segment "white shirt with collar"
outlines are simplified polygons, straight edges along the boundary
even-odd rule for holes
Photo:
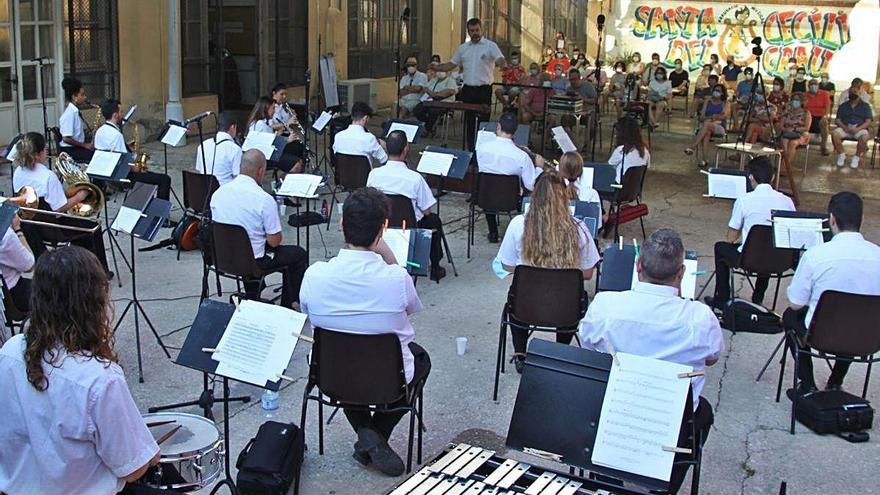
[[[819,300],[824,291],[831,290],[864,295],[880,295],[880,247],[868,241],[859,232],[839,232],[829,242],[809,248],[801,257],[793,279],[787,290],[788,299],[792,304],[800,306],[809,306],[805,321],[808,329]]]
[[[284,105],[276,103],[274,109],[272,121],[276,124],[285,124],[291,119],[291,114],[285,110]]]
[[[795,211],[795,206],[791,198],[775,190],[768,184],[758,184],[754,190],[737,199],[734,204],[729,224],[729,228],[742,231],[742,237],[743,241],[738,248],[741,253],[751,227],[757,225],[771,225],[771,210]]]
[[[651,160],[650,151],[646,148],[644,151],[644,156],[640,155],[637,149],[631,149],[624,157],[622,145],[615,148],[608,160],[609,165],[615,166],[617,172],[616,179],[617,183],[621,183],[623,176],[630,168],[638,166],[650,166]]]
[[[455,94],[458,89],[457,85],[453,77],[447,75],[447,77],[442,80],[436,77],[427,82],[427,86],[430,91],[434,93],[437,93],[449,90],[454,90],[454,92],[449,96],[439,101],[450,102],[455,100]]]
[[[333,149],[334,153],[363,156],[376,161],[381,164],[387,163],[388,158],[386,153],[379,143],[376,137],[361,125],[357,124],[351,124],[344,130],[337,133],[334,139]]]
[[[606,353],[609,343],[618,351],[690,366],[696,371],[703,370],[707,360],[717,360],[724,350],[724,342],[718,319],[709,307],[700,302],[680,298],[678,289],[669,286],[638,282],[632,290],[617,292],[603,292],[596,294],[583,321],[579,335],[582,347]],[[700,376],[693,379],[693,408],[697,408],[706,377]]]
[[[275,132],[271,125],[267,119],[260,119],[251,123],[248,128],[248,132],[255,131],[259,132],[263,132],[274,133]]]
[[[240,166],[243,153],[241,148],[227,132],[219,131],[214,138],[207,139],[196,149],[196,171],[202,173],[210,173],[216,177],[220,185],[226,184],[240,174]],[[202,148],[204,148],[204,156],[208,163],[207,172],[205,170],[202,157]]]
[[[83,129],[83,123],[80,116],[80,109],[70,101],[59,119],[59,129],[62,137],[71,137],[75,140],[81,142],[85,142],[85,133]],[[72,145],[61,140],[60,147],[71,147]]]
[[[36,390],[28,380],[24,359],[25,342],[24,335],[20,334],[9,339],[0,351],[0,414],[4,423],[0,436],[0,491],[10,494],[85,494],[110,495],[118,493],[124,486],[123,478],[149,462],[160,451],[131,396],[121,367],[117,364],[84,358],[81,354],[69,354],[59,347],[53,365],[42,364],[50,386],[43,392]]]
[[[239,225],[246,230],[252,246],[254,258],[258,259],[264,257],[267,236],[279,233],[282,229],[277,205],[273,197],[260,187],[254,179],[246,175],[239,175],[234,179],[216,190],[212,196],[210,203],[213,221],[226,224]]]
[[[497,44],[483,36],[478,42],[474,43],[469,39],[460,45],[451,58],[451,62],[461,66],[464,85],[469,86],[478,86],[491,85],[494,80],[494,71],[496,60],[504,58]]]
[[[94,136],[94,146],[96,150],[124,153],[128,152],[123,133],[120,130],[113,122],[106,122],[99,127]]]
[[[502,240],[497,256],[504,265],[513,267],[523,264],[522,253],[523,248],[522,243],[525,226],[525,215],[517,215],[510,222]],[[581,270],[587,270],[594,267],[599,262],[600,258],[596,245],[586,225],[580,220],[572,217],[571,220],[575,223],[579,238],[579,258]]]
[[[38,198],[43,198],[53,211],[56,211],[67,203],[67,199],[62,184],[56,175],[44,165],[37,163],[32,170],[20,165],[15,168],[13,175],[13,187],[15,191],[19,191],[23,186],[32,186]]]
[[[11,227],[8,227],[5,233],[0,240],[0,270],[8,288],[14,288],[21,277],[22,273],[31,269],[34,265],[34,257],[30,250],[25,246]]]
[[[408,168],[407,164],[401,161],[389,160],[385,165],[374,169],[370,172],[366,185],[377,189],[386,194],[401,195],[410,198],[412,202],[416,220],[421,220],[424,216],[423,211],[432,208],[437,202],[424,178],[417,172]]]
[[[476,148],[477,160],[479,172],[503,175],[518,175],[521,179],[522,186],[529,191],[533,190],[536,179],[540,174],[540,170],[536,168],[533,161],[527,153],[515,145],[511,138],[496,136],[496,138],[484,141]]]
[[[400,265],[389,265],[375,252],[342,248],[337,256],[329,261],[317,261],[306,270],[300,291],[301,310],[308,315],[311,326],[325,329],[357,334],[371,334],[395,333],[400,341],[406,379],[408,383],[414,378],[414,358],[408,344],[414,340],[414,330],[408,317],[421,311],[423,307],[411,278]]]
[[[399,86],[402,89],[411,86],[419,86],[423,88],[428,87],[428,79],[425,73],[417,70],[414,74],[407,73],[400,77]],[[400,97],[402,101],[418,104],[422,93],[411,93]]]

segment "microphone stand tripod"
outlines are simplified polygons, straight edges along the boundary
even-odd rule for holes
[[[596,51],[595,69],[591,75],[595,81],[595,87],[597,91],[597,96],[594,107],[594,124],[589,131],[591,140],[591,161],[595,162],[596,144],[596,140],[597,134],[601,135],[601,125],[599,97],[601,89],[601,69],[602,63],[601,58],[602,42],[603,44],[602,34],[604,26],[604,15],[600,14],[601,19],[597,22],[598,34],[598,39]]]
[[[46,97],[46,85],[44,71],[44,57],[39,57],[33,60],[38,63],[41,83],[41,99],[43,122],[44,137],[47,143],[52,141],[49,134]]]

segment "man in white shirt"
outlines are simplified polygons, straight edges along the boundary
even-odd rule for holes
[[[213,222],[242,226],[246,230],[251,243],[252,254],[260,268],[266,272],[280,272],[282,276],[282,286],[281,305],[290,309],[298,301],[303,275],[308,265],[308,254],[301,247],[281,245],[282,231],[278,208],[274,199],[260,185],[266,172],[266,158],[259,150],[250,150],[243,154],[240,175],[215,191],[210,202]],[[262,289],[258,282],[247,282],[246,289],[249,298],[258,298]]]
[[[241,162],[243,153],[241,147],[235,142],[234,138],[237,134],[237,123],[233,114],[225,111],[218,116],[217,131],[215,136],[204,141],[196,151],[196,171],[213,175],[217,178],[220,185],[226,184],[240,174]],[[204,150],[204,159],[208,164],[207,171],[203,163],[203,148]]]
[[[24,312],[29,311],[30,303],[31,284],[29,279],[22,277],[23,273],[32,271],[34,266],[35,258],[21,229],[20,220],[17,214],[13,216],[10,226],[0,240],[0,269],[4,281],[16,308]]]
[[[101,113],[105,120],[104,124],[99,127],[94,136],[94,149],[122,153],[130,152],[122,131],[122,114],[120,101],[113,99],[108,99],[101,106]],[[127,178],[133,182],[138,182],[157,186],[157,197],[166,200],[170,199],[171,178],[167,175],[148,171],[138,172],[131,166]]]
[[[518,119],[514,113],[505,113],[499,119],[499,123],[496,129],[496,137],[481,143],[480,147],[476,148],[477,161],[479,172],[502,175],[516,175],[520,177],[522,187],[530,192],[533,188],[537,177],[540,173],[544,163],[543,158],[538,155],[534,162],[527,152],[514,144],[513,137],[518,126]],[[499,242],[497,222],[497,215],[491,214],[486,214],[489,233],[488,238],[491,243]]]
[[[621,292],[602,292],[597,294],[590,305],[579,334],[582,348],[608,353],[609,344],[617,352],[624,352],[690,366],[699,371],[716,363],[724,350],[724,342],[718,319],[709,308],[701,303],[680,297],[680,287],[684,272],[684,248],[680,236],[670,229],[660,229],[650,235],[641,248],[636,267],[639,282],[630,290]],[[705,380],[704,376],[696,376],[692,382],[695,429],[701,432],[704,442],[713,422],[713,414],[709,402],[700,396]],[[673,468],[670,493],[677,493],[687,471],[687,465]]]
[[[435,71],[435,77],[428,81],[424,94],[431,100],[449,102],[453,101],[458,90],[454,79],[448,75],[446,71]],[[434,126],[440,115],[444,113],[444,109],[426,107],[420,103],[413,109],[413,115],[419,120],[426,123],[426,130],[429,134],[434,132]]]
[[[398,117],[403,118],[409,116],[420,102],[421,95],[425,90],[428,84],[428,80],[427,75],[423,72],[419,71],[417,67],[418,63],[416,57],[409,57],[406,61],[406,74],[401,77],[399,83]]]
[[[770,225],[771,210],[795,211],[795,206],[789,197],[773,189],[770,183],[773,177],[773,172],[768,158],[763,156],[752,159],[748,164],[749,178],[754,190],[735,201],[728,227],[727,240],[718,242],[714,245],[715,267],[715,287],[714,296],[706,296],[705,301],[709,306],[720,310],[730,298],[730,269],[738,267],[743,247],[753,226],[758,225]],[[769,281],[769,277],[757,277],[752,298],[753,303],[762,304]]]
[[[352,122],[347,129],[341,131],[335,135],[332,147],[334,153],[363,156],[383,165],[387,160],[387,155],[375,136],[366,129],[370,118],[375,112],[364,102],[355,102],[352,106],[351,114]]]
[[[880,247],[868,241],[859,233],[863,214],[863,201],[857,194],[850,192],[840,192],[833,196],[828,204],[829,224],[834,235],[831,241],[811,248],[803,254],[791,283],[786,292],[791,306],[783,315],[783,323],[785,327],[793,330],[801,340],[805,339],[817,305],[823,292],[831,290],[864,295],[880,295]],[[817,391],[811,356],[800,355],[799,360],[799,384],[796,393],[805,394]],[[826,390],[840,390],[850,362],[836,361],[826,384]]]
[[[486,105],[491,105],[491,86],[494,80],[494,67],[504,68],[506,64],[504,57],[496,43],[483,37],[481,27],[481,21],[477,18],[472,18],[466,23],[469,40],[463,43],[457,48],[450,61],[437,67],[438,71],[452,72],[461,66],[464,83],[460,96],[461,102]],[[476,120],[484,121],[489,119],[489,114],[480,113],[478,117],[474,112],[465,112],[465,133],[469,150],[474,150],[476,134]]]
[[[432,364],[426,350],[413,342],[414,330],[409,320],[410,315],[422,311],[423,307],[411,278],[403,267],[399,266],[382,237],[389,210],[387,197],[376,189],[368,187],[352,192],[345,201],[341,223],[346,245],[336,257],[326,262],[317,262],[308,269],[303,280],[301,295],[302,311],[307,314],[312,326],[334,331],[367,335],[395,333],[400,341],[405,378],[411,389],[420,385],[427,379]],[[344,413],[358,436],[353,457],[364,465],[372,463],[382,472],[391,476],[398,476],[404,473],[404,463],[387,443],[394,428],[403,416],[404,412],[376,413],[348,410]]]
[[[386,146],[389,156],[388,162],[384,166],[371,170],[367,182],[367,187],[373,187],[388,195],[400,195],[408,198],[412,201],[413,209],[419,228],[429,229],[433,231],[430,258],[431,262],[430,279],[437,282],[446,275],[446,269],[439,264],[443,256],[441,243],[442,221],[431,209],[437,202],[429,186],[422,175],[415,171],[408,168],[407,161],[409,148],[406,136],[402,131],[392,131],[386,139]]]

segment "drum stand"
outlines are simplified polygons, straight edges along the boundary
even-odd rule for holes
[[[194,406],[197,406],[202,409],[204,417],[213,421],[215,418],[212,409],[215,402],[221,402],[224,407],[224,418],[228,413],[228,402],[235,402],[250,403],[251,396],[229,397],[227,379],[224,378],[224,393],[222,398],[215,398],[213,387],[209,387],[209,374],[203,371],[203,391],[198,399],[189,401],[153,407],[148,408],[148,412],[153,413],[161,411],[177,409]]]

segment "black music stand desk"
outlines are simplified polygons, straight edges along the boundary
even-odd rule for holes
[[[467,174],[475,152],[429,145],[423,151],[452,155],[455,157],[446,176],[439,176],[437,196],[438,201],[437,206],[437,213],[440,214],[440,197],[444,195],[444,182],[446,178],[450,178],[458,180],[463,180]]]

